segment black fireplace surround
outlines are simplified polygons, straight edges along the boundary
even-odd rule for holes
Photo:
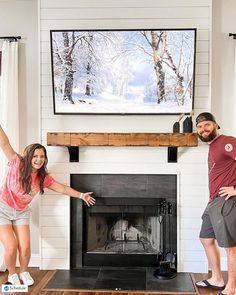
[[[177,268],[177,261],[176,257],[177,249],[177,175],[173,174],[71,174],[71,186],[76,189],[83,192],[92,191],[96,200],[96,204],[89,207],[85,205],[78,199],[71,198],[70,216],[71,221],[70,236],[70,268],[75,269],[87,266],[145,267],[150,266],[158,266],[159,262],[169,256]]]

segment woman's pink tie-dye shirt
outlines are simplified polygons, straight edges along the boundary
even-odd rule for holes
[[[2,187],[0,190],[0,199],[7,204],[12,207],[20,211],[25,209],[32,200],[40,191],[39,182],[37,178],[37,172],[32,172],[31,175],[32,182],[31,186],[31,190],[30,194],[24,194],[24,191],[19,181],[19,175],[20,159],[19,155],[16,154],[8,164],[7,174]],[[44,182],[44,187],[46,188],[53,184],[55,180],[50,176],[46,175]]]

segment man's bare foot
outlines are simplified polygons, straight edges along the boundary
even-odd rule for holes
[[[218,294],[220,295],[236,295],[236,288],[230,288],[226,285],[225,289],[221,290],[223,291]]]

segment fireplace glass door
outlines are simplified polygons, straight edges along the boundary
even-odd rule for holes
[[[133,265],[138,266],[155,265],[158,261],[158,253],[164,252],[168,243],[172,242],[166,238],[167,233],[166,231],[168,220],[168,215],[167,208],[169,203],[162,199],[144,199],[140,198],[137,200],[133,198],[107,198],[97,200],[96,206],[85,208],[85,218],[84,222],[86,230],[84,233],[84,241],[87,241],[84,245],[84,264],[89,266],[101,263],[103,265],[108,266],[121,263],[121,266],[128,265],[131,260]]]
[[[111,205],[106,207],[98,205],[91,210],[87,210],[86,219],[87,226],[86,227],[86,253],[121,254],[155,254],[158,250],[159,232],[160,234],[157,215],[157,208],[149,207],[141,205]],[[135,199],[131,202],[135,203]]]

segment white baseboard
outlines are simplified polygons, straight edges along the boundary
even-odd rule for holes
[[[0,272],[5,272],[6,271],[6,267],[4,263],[4,261],[0,266]]]
[[[32,254],[31,257],[29,265],[29,267],[40,267],[40,259],[39,254]],[[6,267],[4,261],[1,261],[0,266],[0,272],[4,272],[6,271]],[[19,267],[20,265],[19,266],[19,261],[17,257],[17,259],[16,266]]]

